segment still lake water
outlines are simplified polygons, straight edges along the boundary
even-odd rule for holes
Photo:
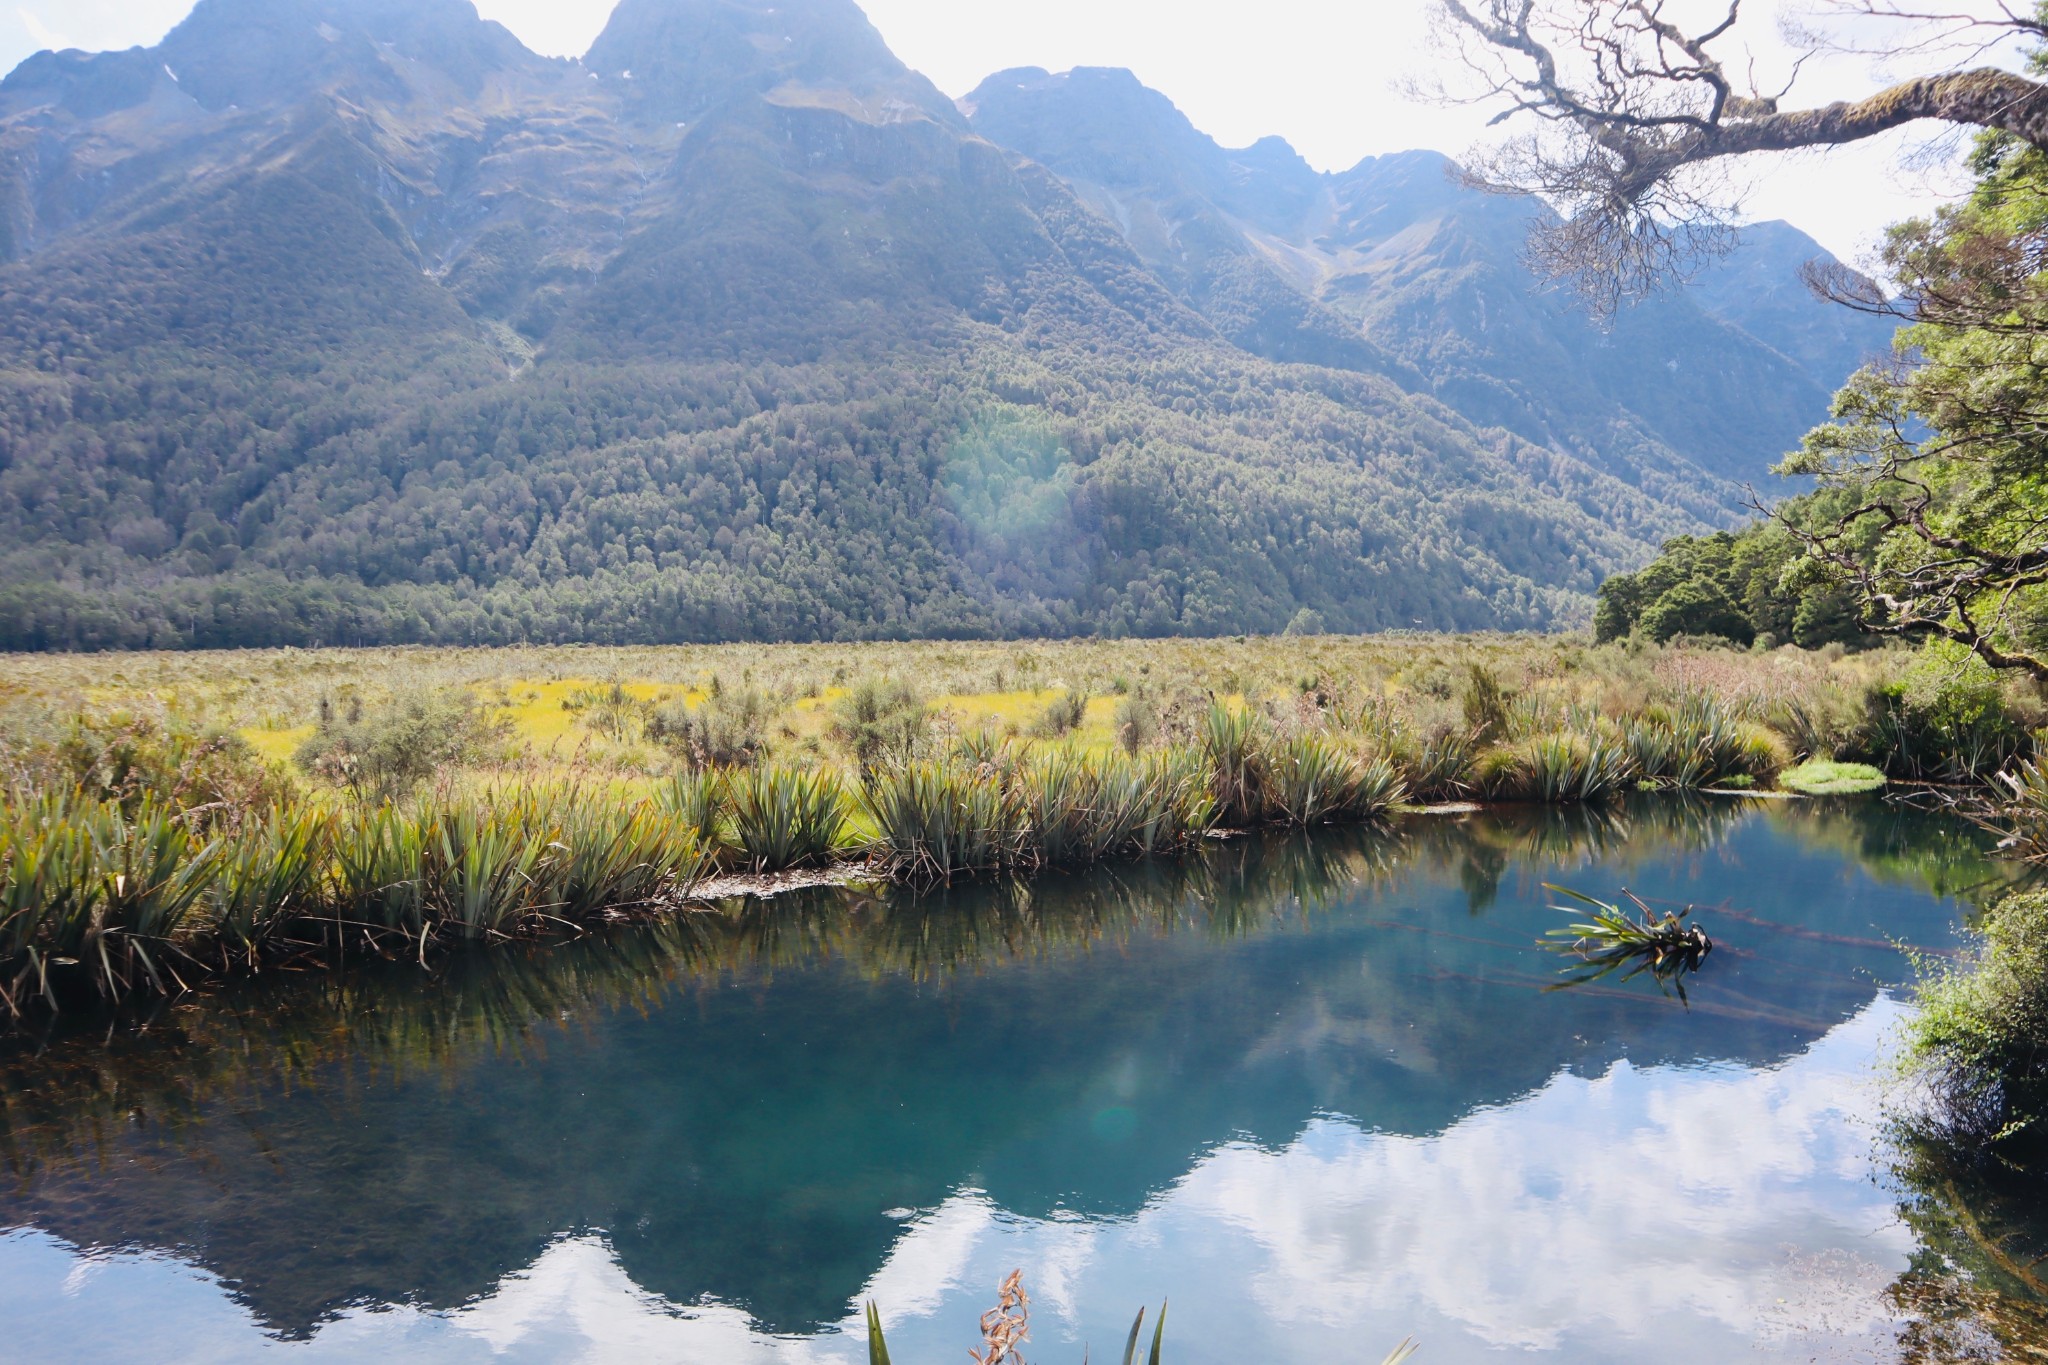
[[[13,1361],[864,1361],[857,1306],[879,1300],[899,1363],[962,1360],[998,1279],[1021,1266],[1034,1299],[1032,1362],[1114,1359],[1135,1308],[1169,1297],[1172,1365],[1377,1359],[1407,1334],[1424,1342],[1418,1365],[1507,1359],[1692,1362],[1895,1359],[1895,1286],[1918,1244],[1884,1160],[1874,1072],[1902,1014],[1903,945],[1943,952],[1997,871],[1963,829],[1886,807],[1723,805],[1414,820],[1397,833],[1227,843],[1202,862],[931,895],[818,892],[563,947],[466,955],[428,983],[415,966],[280,983],[158,1016],[146,1031],[68,1037],[0,1059],[0,1354]],[[1546,881],[1697,906],[1718,944],[1684,1006],[1642,981],[1556,992]]]

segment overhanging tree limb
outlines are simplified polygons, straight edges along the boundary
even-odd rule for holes
[[[1438,0],[1442,32],[1480,88],[1464,99],[1501,106],[1494,123],[1520,122],[1534,128],[1475,161],[1474,178],[1490,188],[1540,194],[1559,206],[1565,221],[1540,231],[1533,255],[1540,267],[1573,280],[1596,312],[1606,313],[1681,273],[1687,251],[1711,250],[1723,216],[1690,176],[1733,157],[1847,145],[1912,123],[1928,121],[1995,130],[2048,150],[2048,85],[1994,65],[1917,77],[1860,98],[1801,110],[1780,107],[1787,91],[1739,90],[1714,46],[1736,34],[1743,14],[1738,0],[1694,32],[1668,17],[1668,0]],[[1978,24],[2025,35],[2040,31],[2033,18],[2007,16]],[[1865,7],[1865,12],[1892,19],[1928,19],[1908,11]]]

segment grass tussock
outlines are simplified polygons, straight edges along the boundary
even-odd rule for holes
[[[838,775],[829,769],[807,770],[774,766],[726,774],[726,799],[730,815],[732,845],[742,863],[756,873],[775,872],[823,863],[849,848],[848,822],[853,805]]]

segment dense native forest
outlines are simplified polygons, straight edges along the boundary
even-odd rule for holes
[[[398,7],[365,0],[204,0],[158,50],[34,57],[0,88],[0,648],[25,650],[269,645],[1124,635],[1554,627],[1587,620],[1597,586],[1673,537],[1737,523],[1741,480],[1797,441],[1861,340],[1750,318],[1777,346],[1686,302],[1619,345],[1545,298],[1516,255],[1530,209],[1502,210],[1428,160],[1326,178],[1262,142],[1275,187],[1256,212],[1274,233],[1370,201],[1385,210],[1330,252],[1369,252],[1403,214],[1419,223],[1393,271],[1334,276],[1326,298],[1280,273],[1210,206],[1171,241],[1102,213],[1080,162],[1067,180],[995,141],[889,51],[846,0],[778,6],[627,0],[582,63],[543,61],[457,0]],[[1214,172],[1222,150],[1187,127],[1155,157],[1156,181]],[[1047,115],[1120,138],[1116,110],[1065,109],[1051,89]],[[1195,268],[1166,270],[1169,252],[1199,245]],[[1708,347],[1716,365],[1675,364],[1685,346]],[[1160,222],[1187,207],[1154,186]]]
[[[1892,229],[1885,254],[1896,296],[1861,295],[1850,302],[1905,323],[1898,337],[1899,362],[1862,369],[1836,396],[1833,420],[1814,429],[1781,471],[1818,484],[1739,532],[1674,539],[1648,567],[1603,583],[1594,619],[1598,638],[1700,636],[1747,644],[1868,647],[1889,638],[1968,649],[1996,670],[2048,679],[2048,563],[2041,548],[2043,473],[2037,429],[2048,395],[2039,365],[2043,307],[2036,252],[2048,214],[2048,153],[2007,133],[1982,134],[1972,158],[1977,188],[1959,205]]]

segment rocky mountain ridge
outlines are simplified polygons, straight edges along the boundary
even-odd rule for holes
[[[1696,459],[1630,408],[1606,442],[1530,402],[1524,376],[1488,374],[1486,348],[1428,321],[1505,298],[1495,240],[1459,224],[1479,287],[1459,285],[1443,247],[1411,252],[1423,191],[1336,194],[1276,141],[1219,158],[1137,94],[1164,147],[1150,180],[996,128],[998,99],[954,103],[897,60],[849,0],[624,0],[585,60],[543,60],[461,0],[206,0],[156,49],[38,55],[0,82],[0,531],[0,646],[1116,633],[1546,625],[1580,617],[1601,574],[1643,560],[1663,537],[1733,516],[1737,459]]]

